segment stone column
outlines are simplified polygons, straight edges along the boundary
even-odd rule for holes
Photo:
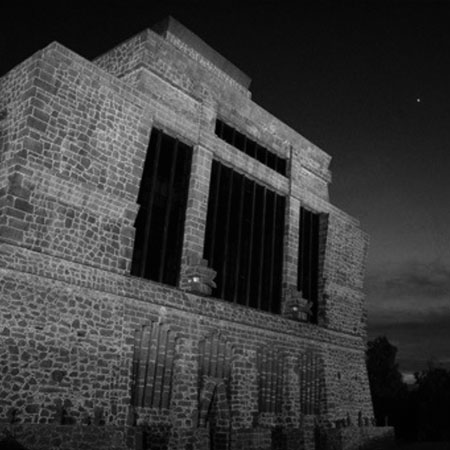
[[[298,255],[299,228],[300,208],[300,201],[290,195],[287,199],[286,208],[285,225],[284,248],[283,273],[283,291],[282,314],[287,317],[291,316],[291,312],[289,303],[292,297],[292,293],[297,291],[297,277]]]
[[[209,189],[213,156],[211,151],[200,145],[194,147],[186,213],[184,232],[184,238],[182,252],[182,260],[180,278],[180,288],[192,291],[191,287],[193,280],[199,287],[194,292],[200,291],[200,293],[208,294],[208,288],[203,292],[202,284],[210,288],[214,277],[213,273],[208,272],[207,267],[207,263],[203,259],[203,253],[206,224]],[[194,266],[199,270],[193,270]],[[195,276],[195,280],[190,279]]]

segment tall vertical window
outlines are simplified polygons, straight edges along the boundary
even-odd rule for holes
[[[139,210],[136,218],[135,225],[136,230],[131,272],[134,275],[172,285],[176,285],[178,281],[181,258],[185,213],[187,199],[192,153],[192,148],[154,128],[151,135],[138,197]]]
[[[320,229],[320,215],[301,207],[300,212],[299,256],[298,261],[298,272],[297,287],[302,293],[303,298],[309,300],[312,304],[312,315],[311,320],[317,323],[318,303],[319,271],[319,249],[320,243],[319,239]]]
[[[284,225],[285,198],[214,160],[212,168],[205,241],[204,255],[213,269],[217,271],[216,281],[217,287],[212,294],[226,300],[271,312],[278,313],[280,308],[282,272],[282,260]]]

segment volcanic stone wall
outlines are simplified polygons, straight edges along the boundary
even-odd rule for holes
[[[329,156],[250,100],[250,91],[238,81],[246,77],[229,76],[169,30],[161,34],[147,30],[92,63],[54,42],[0,79],[0,421],[29,449],[84,448],[207,448],[226,449],[313,448],[317,432],[349,426],[369,426],[373,415],[364,358],[366,331],[362,285],[367,238],[355,220],[328,203]],[[296,290],[300,205],[323,214],[319,324],[304,323],[130,276],[138,192],[151,129],[156,127],[194,147],[182,256],[181,279],[193,257],[202,258],[212,159],[216,159],[283,195],[287,198],[283,272],[283,295]],[[218,138],[213,131],[218,117],[290,162],[286,178]],[[152,371],[151,385],[145,387],[141,363],[145,353]],[[89,443],[89,436],[100,433],[104,440]]]

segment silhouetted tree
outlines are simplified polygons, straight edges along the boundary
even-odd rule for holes
[[[430,441],[450,441],[450,371],[443,369],[445,368],[435,367],[433,363],[429,363],[428,369],[420,373],[416,373],[416,390],[411,394],[414,394],[417,411],[417,417],[418,439]]]
[[[367,363],[370,386],[377,425],[381,426],[387,424],[395,427],[396,436],[408,440],[433,441],[450,441],[450,372],[430,362],[427,370],[415,374],[416,382],[409,389],[403,381],[396,360],[397,348],[390,343],[384,335],[368,342],[367,357]]]
[[[404,410],[407,399],[407,387],[403,380],[396,361],[397,348],[391,344],[385,336],[381,336],[369,342],[366,355],[369,380],[376,422],[378,426],[389,425],[396,427],[397,434],[402,425],[402,414]]]

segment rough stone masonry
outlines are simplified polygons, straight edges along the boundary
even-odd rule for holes
[[[17,442],[29,450],[76,449],[269,449],[360,448],[391,437],[391,430],[375,428],[365,363],[366,319],[362,287],[368,239],[355,220],[329,203],[328,185],[331,180],[328,155],[252,101],[248,77],[174,19],[169,18],[91,62],[54,42],[0,78],[0,442]]]

